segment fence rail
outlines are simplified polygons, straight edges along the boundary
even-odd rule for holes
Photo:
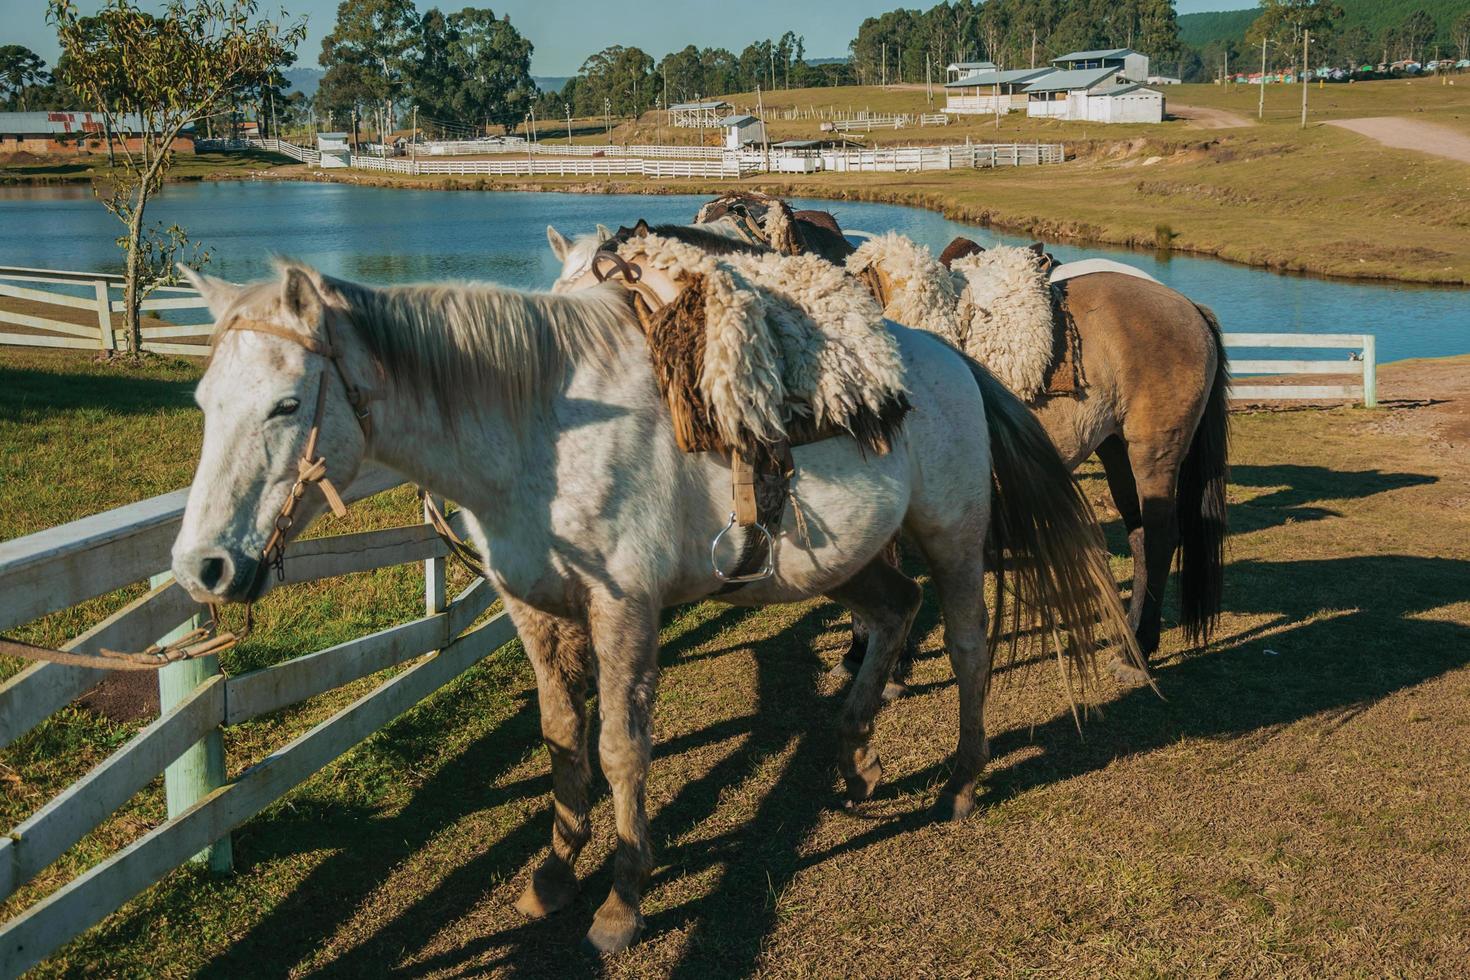
[[[66,852],[164,771],[169,819],[0,926],[0,977],[17,976],[228,834],[335,759],[514,637],[514,628],[503,612],[475,625],[496,599],[493,589],[479,578],[450,602],[444,593],[446,548],[426,524],[416,523],[386,529],[295,542],[285,560],[287,584],[414,562],[425,565],[425,616],[265,668],[227,677],[203,660],[174,664],[159,672],[164,711],[114,753],[0,839],[0,899],[7,897]],[[169,548],[181,520],[186,491],[174,492],[0,544],[0,628],[6,629],[120,588],[167,567]],[[186,768],[188,755],[229,727],[404,663],[411,665],[233,779],[225,780],[222,754],[214,768]],[[36,663],[0,685],[0,747],[9,744],[102,679],[107,672]],[[166,574],[151,590],[66,645],[84,654],[105,647],[140,648],[192,619],[198,608]],[[399,485],[399,477],[374,467],[355,480],[347,496],[355,501]],[[175,699],[165,695],[183,677],[187,682]]]
[[[1339,385],[1277,385],[1232,383],[1230,394],[1231,399],[1247,401],[1293,400],[1326,401],[1344,400],[1359,401],[1366,407],[1377,406],[1376,337],[1370,334],[1231,333],[1222,334],[1225,345],[1230,348],[1281,348],[1349,350],[1357,352],[1356,359],[1342,360],[1306,359],[1232,359],[1230,367],[1235,378],[1265,375],[1356,375],[1361,379],[1357,384]]]
[[[639,158],[581,158],[547,159],[532,156],[506,159],[382,158],[352,155],[349,165],[359,168],[407,174],[614,176],[679,177],[722,179],[737,179],[757,172],[734,157],[715,160],[682,160]]]
[[[0,266],[0,297],[19,302],[0,304],[0,324],[25,328],[29,333],[0,332],[0,344],[92,350],[115,350],[127,343],[112,314],[124,311],[123,276],[104,273],[55,271],[29,268]],[[163,342],[172,338],[205,337],[212,331],[209,324],[169,324],[142,328],[143,349],[147,351],[201,356],[208,353],[206,345]],[[192,288],[161,286],[139,304],[143,313],[207,309],[207,304]]]

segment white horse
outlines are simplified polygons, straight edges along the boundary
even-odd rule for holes
[[[527,915],[545,915],[573,900],[575,859],[590,835],[586,699],[595,681],[601,721],[598,753],[612,793],[618,838],[614,883],[586,938],[599,951],[619,950],[634,942],[643,924],[638,905],[652,864],[644,790],[650,757],[659,610],[709,596],[720,586],[710,569],[709,546],[730,510],[730,472],[724,459],[678,451],[638,326],[619,287],[610,283],[569,295],[527,293],[485,285],[425,285],[376,290],[288,263],[272,281],[242,286],[191,274],[217,320],[214,354],[195,395],[205,414],[204,444],[172,559],[176,579],[199,601],[252,601],[270,585],[261,558],[297,478],[310,431],[329,479],[345,487],[369,458],[458,503],[532,661],[553,776],[554,818],[550,849],[516,904]],[[938,588],[961,704],[954,770],[934,806],[941,817],[964,817],[988,754],[982,711],[991,666],[981,558],[988,528],[1017,556],[1017,599],[1048,610],[1077,637],[1073,664],[1082,667],[1100,642],[1132,642],[1087,505],[1036,422],[990,376],[929,335],[896,327],[913,408],[891,453],[876,457],[845,436],[796,448],[792,491],[805,517],[806,537],[781,528],[774,575],[722,598],[745,606],[830,596],[857,610],[873,625],[869,655],[841,710],[839,762],[851,800],[867,799],[882,773],[869,742],[883,684],[919,604],[919,589],[876,557],[900,528],[922,549]],[[308,494],[286,536],[303,528],[322,503]]]

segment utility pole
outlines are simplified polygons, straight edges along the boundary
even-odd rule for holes
[[[567,131],[567,143],[569,147],[572,142],[572,127],[569,103],[564,103],[564,108],[566,113]]]
[[[1310,34],[1310,30],[1304,30],[1303,35],[1302,91],[1302,103],[1301,128],[1305,129],[1307,124],[1308,96],[1308,69]]]
[[[410,147],[411,149],[411,159],[413,163],[413,169],[416,174],[417,170],[416,164],[417,154],[417,108],[416,104],[412,108],[412,116],[411,139]]]
[[[770,173],[770,146],[766,126],[761,88],[757,86],[756,91],[758,103],[758,115],[762,131],[762,137],[764,166],[766,173]],[[739,149],[738,145],[735,149],[738,158]]]
[[[1036,52],[1038,40],[1038,31],[1033,27],[1033,34],[1031,48],[1030,68],[1034,69],[1036,66]]]
[[[1267,37],[1263,35],[1262,43],[1261,72],[1259,80],[1258,122],[1264,119],[1264,97],[1266,80],[1265,80],[1267,64],[1267,47],[1268,41]]]
[[[932,74],[931,67],[932,54],[926,52],[926,81],[927,99],[931,109],[933,106]]]
[[[881,56],[880,85],[886,87],[887,83],[886,78],[886,42],[881,43]]]

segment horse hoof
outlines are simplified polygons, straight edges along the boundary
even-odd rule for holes
[[[882,700],[886,703],[895,701],[905,696],[909,693],[908,687],[901,682],[895,681],[889,681],[885,685],[882,695]]]
[[[1119,658],[1114,658],[1109,663],[1109,668],[1114,677],[1122,685],[1139,686],[1149,684],[1150,675],[1138,667]]]
[[[577,888],[576,878],[573,874],[540,868],[533,875],[532,879],[514,904],[517,911],[528,918],[542,918],[563,909],[574,899]]]
[[[846,682],[850,680],[855,676],[854,671],[850,668],[845,660],[841,660],[827,672],[827,677],[831,680],[838,682]]]
[[[961,796],[946,794],[939,797],[931,809],[930,814],[934,822],[958,822],[964,820],[972,812],[974,805],[973,799],[969,794]]]
[[[597,914],[591,927],[584,939],[584,946],[593,952],[604,955],[622,952],[632,946],[638,939],[644,924],[641,916],[621,910],[611,912],[604,906]]]
[[[848,803],[860,803],[870,799],[881,779],[883,770],[881,761],[877,754],[873,753],[870,764],[860,767],[856,773],[845,777]]]

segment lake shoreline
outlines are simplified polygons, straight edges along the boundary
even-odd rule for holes
[[[1437,275],[1435,270],[1421,269],[1422,275],[1366,273],[1307,256],[1287,262],[1249,253],[1232,254],[1233,245],[1200,248],[1176,243],[1167,248],[1158,248],[1144,236],[1083,223],[1009,215],[990,208],[975,207],[922,191],[880,184],[836,189],[819,182],[752,179],[737,181],[670,180],[657,183],[609,180],[592,183],[578,177],[561,180],[539,178],[511,179],[436,176],[424,178],[356,170],[349,172],[298,169],[297,165],[257,172],[208,174],[188,180],[221,181],[261,180],[343,184],[388,189],[538,193],[571,193],[598,196],[635,195],[641,196],[718,195],[734,189],[759,191],[777,196],[909,206],[928,210],[952,221],[1019,235],[1027,235],[1048,243],[1121,248],[1144,254],[1185,256],[1209,259],[1283,275],[1362,284],[1397,284],[1454,289],[1470,286],[1470,276]]]

